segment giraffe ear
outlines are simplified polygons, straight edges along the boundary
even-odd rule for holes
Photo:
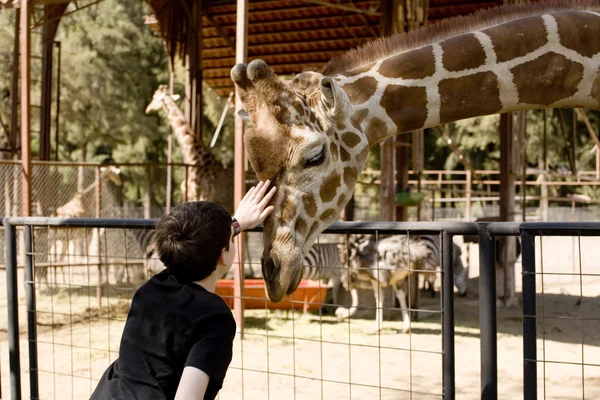
[[[341,101],[342,91],[337,82],[329,77],[324,77],[320,82],[321,98],[323,103],[330,111],[334,115],[339,114],[342,110],[343,101]]]
[[[171,97],[173,101],[177,101],[180,97],[181,96],[175,94],[170,96]]]

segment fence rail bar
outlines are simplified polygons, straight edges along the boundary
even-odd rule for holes
[[[454,313],[454,294],[453,251],[453,236],[447,232],[441,233],[442,255],[442,289],[441,293],[443,301],[443,322],[442,326],[443,348],[443,391],[445,400],[454,400],[455,396],[455,349],[454,344],[455,336]]]
[[[537,356],[536,343],[537,339],[536,334],[536,297],[535,238],[527,232],[523,232],[521,236],[522,244],[522,263],[523,327],[523,352],[524,362],[523,366],[524,370],[523,381],[523,397],[525,400],[532,399],[537,399]]]
[[[523,223],[507,222],[494,222],[488,224],[487,229],[489,234],[493,236],[516,236],[520,235],[522,231],[526,231],[535,236],[595,236],[600,234],[600,222],[594,222],[527,222]]]
[[[465,222],[366,222],[340,221],[334,223],[326,229],[323,233],[365,233],[365,231],[377,231],[382,234],[392,234],[401,231],[409,231],[415,234],[428,234],[444,231],[452,235],[477,235],[480,229],[479,225],[485,224],[488,236],[519,236],[523,230],[537,236],[595,236],[600,234],[600,222],[527,222],[523,223],[515,222],[495,222],[487,223]],[[45,217],[10,217],[5,219],[12,225],[18,225],[70,227],[124,228],[129,229],[152,229],[159,219],[123,218],[67,218]],[[262,232],[262,227],[258,227],[248,231],[253,232]]]
[[[7,294],[8,329],[9,364],[10,366],[10,392],[12,400],[21,400],[21,375],[20,364],[19,333],[18,310],[17,267],[17,252],[16,227],[10,223],[7,219],[4,219],[6,252],[5,253],[7,269],[6,272]]]
[[[497,400],[497,332],[496,309],[496,284],[495,251],[495,241],[488,233],[488,224],[482,224],[479,233],[479,256],[480,260],[479,299],[480,327],[481,375],[481,400]]]
[[[26,288],[27,314],[29,353],[30,397],[33,400],[39,399],[38,366],[37,332],[36,309],[35,287],[34,272],[34,252],[33,229],[31,226],[25,226],[25,242],[26,266],[25,270]]]
[[[12,225],[22,226],[27,225],[33,226],[72,227],[117,228],[126,229],[153,229],[159,219],[125,218],[67,218],[45,217],[10,217],[5,219]]]

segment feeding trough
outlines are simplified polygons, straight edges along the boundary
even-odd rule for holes
[[[269,301],[265,293],[264,281],[260,279],[245,279],[242,295],[244,299],[244,308],[249,309],[298,309],[302,308],[303,312],[310,310],[318,310],[325,301],[327,286],[317,281],[307,280],[301,280],[299,286],[293,294],[284,297],[282,301],[275,303]],[[215,293],[223,298],[230,308],[233,308],[234,296],[234,281],[230,279],[218,281]]]

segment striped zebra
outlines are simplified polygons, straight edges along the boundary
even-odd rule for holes
[[[309,250],[303,259],[303,264],[302,279],[320,281],[324,281],[332,291],[332,305],[338,305],[339,297],[339,292],[341,285],[341,269],[343,266],[340,259],[340,252],[338,243],[315,243]]]
[[[374,294],[376,306],[376,325],[377,331],[381,331],[383,318],[384,288],[392,287],[400,304],[403,320],[403,332],[409,332],[411,322],[407,304],[408,278],[412,270],[430,270],[435,271],[435,264],[432,260],[432,254],[427,245],[417,238],[413,238],[406,235],[398,235],[382,238],[378,238],[373,235],[351,235],[341,252],[342,263],[348,267],[344,269],[341,279],[343,287],[351,293],[352,303],[350,308],[338,307],[335,313],[339,321],[353,316],[358,308],[358,288],[372,289]]]
[[[148,277],[152,276],[162,271],[165,267],[158,257],[158,253],[156,249],[155,240],[155,232],[154,227],[150,229],[136,229],[132,230],[134,239],[137,245],[143,254],[144,262],[144,267]]]
[[[454,283],[458,290],[459,295],[462,297],[466,296],[467,292],[467,284],[468,272],[462,262],[461,256],[462,252],[459,246],[453,243],[453,267]],[[441,267],[441,245],[439,236],[435,235],[423,235],[418,239],[427,246],[431,254],[431,259],[434,264],[434,268]],[[435,272],[425,274],[425,283],[428,285],[427,290],[430,291],[432,297],[435,296],[434,286],[437,275]]]

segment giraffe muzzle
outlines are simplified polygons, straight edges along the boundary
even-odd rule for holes
[[[263,254],[261,260],[263,277],[265,282],[265,286],[268,297],[270,301],[275,302],[281,301],[285,295],[293,293],[297,288],[302,277],[301,258],[295,255],[284,260],[280,259],[277,255],[272,255]]]

